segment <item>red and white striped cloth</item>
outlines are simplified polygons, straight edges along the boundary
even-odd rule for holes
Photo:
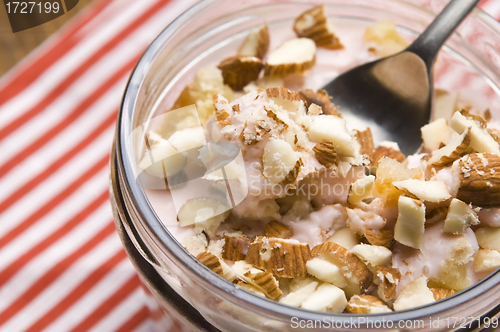
[[[0,80],[0,331],[150,331],[153,326],[146,305],[146,296],[115,232],[108,196],[108,161],[117,112],[128,76],[144,50],[166,25],[198,0],[101,0],[89,7]],[[481,7],[500,19],[500,0],[485,0]],[[179,330],[165,319],[165,330]]]

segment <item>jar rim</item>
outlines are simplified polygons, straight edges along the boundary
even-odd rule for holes
[[[280,317],[288,319],[292,317],[307,320],[322,320],[334,317],[336,321],[348,321],[353,318],[366,317],[366,315],[324,313],[306,310],[285,305],[247,292],[215,274],[204,266],[183,248],[165,227],[157,227],[162,224],[152,209],[142,188],[135,182],[133,159],[130,153],[132,149],[128,138],[133,129],[132,122],[137,96],[151,65],[160,51],[169,41],[175,33],[191,20],[200,15],[209,8],[216,5],[221,0],[204,0],[194,5],[178,17],[163,30],[143,54],[129,78],[118,115],[117,126],[117,134],[115,143],[117,167],[122,175],[122,186],[127,193],[127,197],[132,203],[134,214],[145,222],[146,230],[154,242],[160,242],[173,257],[176,264],[196,278],[196,282],[201,284],[206,288],[214,287],[224,292],[224,300],[240,306],[244,305],[246,309],[267,316]],[[371,314],[367,316],[376,321],[387,321],[414,320],[432,316],[483,295],[489,290],[497,288],[500,292],[500,271],[497,271],[465,290],[441,301],[412,309],[379,314]],[[491,28],[500,36],[500,23],[485,12],[480,8],[475,8],[475,17]],[[403,0],[390,0],[410,5],[416,5]],[[419,9],[436,15],[425,8],[417,7]]]

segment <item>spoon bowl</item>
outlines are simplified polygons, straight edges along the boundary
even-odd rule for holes
[[[481,0],[452,0],[422,34],[406,50],[389,57],[356,67],[346,72],[327,84],[322,88],[332,97],[335,104],[341,106],[339,110],[347,121],[357,127],[370,127],[376,144],[382,141],[392,141],[398,143],[400,150],[405,154],[415,153],[421,145],[422,141],[420,128],[430,121],[434,91],[433,84],[433,65],[440,48],[457,27]]]

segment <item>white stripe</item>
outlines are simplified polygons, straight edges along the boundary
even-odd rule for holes
[[[115,234],[111,234],[85,255],[72,264],[66,271],[49,286],[38,296],[18,313],[1,327],[7,331],[22,331],[28,328],[58,304],[77,287],[92,273],[99,268],[109,259],[119,251],[123,250],[120,242]],[[101,219],[101,224],[106,225]],[[85,228],[83,231],[88,232]]]
[[[85,219],[85,225],[82,224],[66,236],[56,242],[44,251],[24,265],[22,269],[10,278],[8,282],[4,284],[0,290],[0,312],[4,310],[35,283],[50,269],[90,240],[94,237],[96,232],[106,226],[110,219],[109,209],[107,202]]]
[[[23,221],[33,213],[37,211],[52,199],[86,171],[95,164],[95,162],[104,157],[109,153],[111,139],[113,134],[113,128],[109,128],[102,134],[90,145],[57,172],[48,178],[38,186],[32,190],[2,213],[0,215],[0,234],[4,234],[17,226],[19,222]],[[96,188],[104,189],[107,184],[106,180],[108,176],[104,174],[104,178],[99,178],[103,183],[90,188],[85,184],[86,190],[78,189],[77,191],[86,194],[80,198],[95,197],[95,194],[101,192]],[[75,211],[77,207],[82,206],[82,202],[77,199],[65,204],[66,208],[70,210],[68,213]],[[100,172],[101,176],[107,171],[107,167]],[[71,197],[76,196],[73,193]]]
[[[142,289],[139,287],[134,291],[124,300],[118,305],[107,315],[105,317],[89,330],[90,332],[115,331],[124,323],[145,306],[144,302],[145,300],[145,295]]]
[[[49,213],[35,223],[0,250],[0,270],[3,270],[21,256],[27,252],[64,225],[72,218],[79,213],[85,210],[87,205],[95,199],[96,193],[101,193],[106,190],[106,182],[108,175],[107,170],[102,170],[96,175]],[[112,219],[111,212],[107,201],[101,205],[108,207],[105,211],[107,220]]]
[[[165,16],[169,12],[170,8],[165,8],[163,11],[159,12],[145,24],[138,29],[128,38],[80,77],[69,89],[60,96],[49,106],[44,110],[32,118],[13,133],[0,142],[0,164],[12,158],[19,151],[28,147],[32,142],[40,137],[54,126],[65,118],[83,101],[99,88],[99,83],[102,83],[104,72],[108,77],[120,70],[123,65],[139,54],[148,44],[149,38],[144,37],[154,31],[158,31],[164,26]],[[122,89],[124,89],[126,81],[127,75],[122,78]],[[116,101],[117,108],[119,104],[119,98]]]
[[[498,0],[491,0],[481,6],[483,10],[484,10],[490,15],[497,19],[500,18],[500,1]]]
[[[103,20],[101,25],[95,26],[86,37],[79,41],[76,46],[48,69],[34,82],[0,108],[0,123],[8,123],[36,105],[62,81],[73,72],[82,64],[128,26],[133,21],[152,6],[157,0],[143,0],[124,3],[116,2],[108,11],[117,10],[125,5],[125,10],[117,15],[108,15],[107,20]],[[147,41],[149,35],[155,36],[153,32],[144,36]],[[120,58],[127,58],[122,55]],[[116,61],[120,62],[119,57]]]
[[[87,138],[89,134],[117,109],[116,101],[119,100],[123,92],[122,82],[120,82],[89,108],[78,121],[74,122],[69,126],[65,128],[62,132],[6,174],[0,180],[0,202],[9,197],[22,186],[30,182],[42,172],[46,170],[50,164],[66,154],[73,148]]]
[[[88,292],[76,303],[72,306],[54,322],[50,326],[46,328],[46,331],[66,331],[70,330],[83,321],[101,304],[116,292],[119,288],[133,277],[137,277],[129,261],[125,259],[117,266],[103,279]]]

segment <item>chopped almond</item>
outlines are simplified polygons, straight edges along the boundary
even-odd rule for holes
[[[398,149],[400,148],[391,144],[380,144],[374,151],[372,157],[372,162],[373,164],[377,164],[380,160],[381,158],[385,157],[393,159],[399,162],[403,162],[406,158],[403,153]]]
[[[394,299],[396,295],[399,282],[401,278],[401,274],[399,270],[388,266],[377,266],[376,271],[374,275],[374,284],[378,285],[377,294],[382,300],[386,302],[390,301]]]
[[[318,143],[314,146],[313,151],[318,162],[323,165],[327,168],[329,168],[337,164],[338,160],[334,145],[331,141],[324,139]]]
[[[461,201],[457,199],[452,199],[449,208],[444,224],[443,232],[446,233],[456,234],[460,234],[464,233],[466,229],[473,225],[479,224],[479,220],[476,212],[472,208],[472,207]]]
[[[238,55],[249,56],[258,58],[263,59],[268,50],[270,42],[269,31],[267,25],[263,25],[252,30],[239,48]]]
[[[337,111],[339,107],[331,102],[331,98],[325,90],[319,90],[315,91],[311,89],[303,89],[299,91],[299,94],[306,103],[307,108],[308,107],[313,104],[319,105],[322,109],[324,114],[331,115],[342,116]],[[309,114],[312,115],[314,114]]]
[[[286,226],[279,222],[273,220],[266,225],[264,230],[265,234],[265,236],[269,237],[282,238],[284,239],[289,238],[293,235],[293,232],[291,228]]]
[[[286,42],[269,54],[265,67],[265,76],[281,76],[294,73],[301,73],[311,68],[315,64],[316,48],[313,40],[306,38],[296,38]]]
[[[332,242],[337,244],[349,250],[353,247],[359,243],[359,241],[356,235],[349,227],[346,227],[336,231],[331,237],[327,239],[327,242]]]
[[[398,216],[394,230],[394,237],[396,241],[412,248],[419,249],[423,239],[425,219],[425,205],[421,202],[405,196],[400,196],[398,206]]]
[[[222,258],[227,260],[234,261],[245,260],[246,252],[250,243],[249,239],[245,237],[234,237],[224,236],[225,242],[222,251]]]
[[[376,231],[368,229],[364,231],[364,236],[368,242],[368,243],[372,245],[379,246],[389,247],[394,240],[394,234],[392,231],[388,230],[384,230]]]
[[[362,200],[367,198],[372,197],[372,191],[374,184],[375,176],[369,175],[365,177],[357,180],[351,184],[348,195],[347,201],[351,206],[355,206],[362,202]]]
[[[289,278],[302,278],[307,276],[306,262],[311,256],[308,244],[300,243],[295,241],[273,238],[259,237],[249,246],[246,258],[247,261],[255,266],[262,268],[278,277]]]
[[[240,55],[238,56],[234,56],[226,59],[221,62],[218,67],[222,72],[224,83],[231,87],[234,90],[242,90],[244,86],[258,78],[260,72],[264,66],[262,62],[259,58],[251,56],[244,56]]]
[[[347,305],[347,301],[346,296],[343,290],[333,285],[325,283],[316,288],[318,289],[304,301],[301,306],[303,309],[319,311],[325,312],[326,311],[335,313],[339,313],[343,312]]]
[[[397,181],[393,183],[396,188],[402,190],[406,193],[423,201],[438,203],[446,200],[450,198],[451,196],[445,183],[438,181],[424,181],[412,179],[407,179],[409,180]]]
[[[350,298],[346,309],[347,313],[358,314],[369,314],[382,313],[393,312],[383,301],[374,296],[368,295],[355,295]]]
[[[430,288],[430,289],[433,294],[435,301],[439,301],[446,298],[451,296],[457,293],[457,291],[452,289],[440,288]]]
[[[485,207],[500,206],[500,156],[490,153],[475,153],[462,157],[458,163],[459,175],[459,186],[457,198],[467,203],[471,203],[475,205]]]
[[[373,136],[370,128],[367,128],[363,130],[355,130],[355,136],[357,140],[361,147],[360,149],[360,153],[366,155],[371,160],[372,160],[375,152],[374,142],[373,140]]]
[[[343,46],[338,38],[332,30],[332,25],[327,18],[325,14],[325,10],[323,5],[319,5],[303,13],[295,20],[293,28],[298,37],[306,37],[314,40],[317,45],[323,47],[330,49],[341,49]]]
[[[481,227],[476,229],[475,233],[479,246],[483,249],[491,249],[495,250],[500,251],[500,227]]]
[[[401,292],[394,303],[394,309],[399,311],[413,308],[427,304],[435,302],[434,295],[431,290],[427,286],[427,278],[423,276],[408,284]]]
[[[474,271],[478,273],[485,272],[490,272],[500,268],[500,252],[496,250],[492,249],[479,249],[477,253],[476,257],[474,261]]]
[[[471,142],[471,135],[468,127],[463,133],[455,137],[449,142],[444,146],[437,150],[433,152],[431,157],[427,163],[436,166],[447,166],[452,164],[456,160],[468,149]]]

